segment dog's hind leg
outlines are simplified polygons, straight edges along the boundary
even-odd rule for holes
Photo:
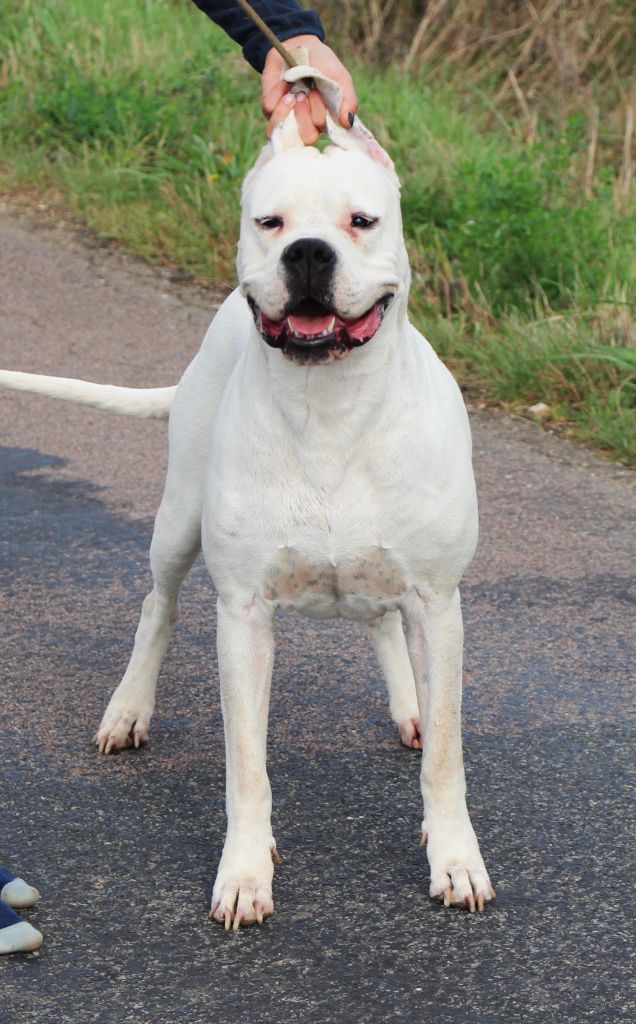
[[[200,515],[186,513],[180,503],[164,498],[156,518],[150,555],[154,587],[144,600],[131,658],[122,680],[113,693],[95,738],[100,752],[107,753],[146,742],[154,706],[157,680],[161,664],[174,626],[178,617],[178,598],[180,588],[200,549]]]
[[[404,633],[400,610],[386,613],[369,624],[371,639],[388,688],[391,717],[398,727],[402,744],[415,749],[422,749],[422,732],[414,676]]]

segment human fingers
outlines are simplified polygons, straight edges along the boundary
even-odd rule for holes
[[[261,77],[261,105],[265,115],[270,116],[286,91],[290,88],[289,84],[283,81],[281,75],[285,65],[282,56],[272,47],[266,57]]]
[[[312,145],[318,138],[320,134],[320,128],[315,124],[310,101],[304,93],[300,93],[296,95],[296,102],[294,108],[295,115],[299,133],[302,140],[305,145]]]
[[[358,109],[358,101],[357,96],[351,75],[343,68],[344,73],[340,78],[336,79],[342,87],[342,100],[339,112],[339,118],[342,125],[348,129],[351,125],[349,118],[349,114],[355,114]]]
[[[263,88],[261,94],[261,106],[263,114],[269,119],[286,94],[290,93],[291,85],[283,80],[277,80],[272,87],[265,91],[265,82],[263,82]]]
[[[320,94],[316,89],[312,89],[308,96],[308,103],[310,110],[311,119],[318,132],[324,131],[326,124],[326,106]]]
[[[287,117],[293,109],[295,115],[299,134],[304,145],[311,145],[318,139],[320,132],[314,123],[310,105],[306,96],[302,93],[295,95],[287,93],[272,113],[269,119],[267,127],[267,136],[270,137],[275,127]]]
[[[291,92],[287,92],[277,104],[274,108],[269,116],[266,131],[268,139],[277,125],[284,120],[295,106],[296,98]]]

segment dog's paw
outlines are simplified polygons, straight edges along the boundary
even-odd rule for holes
[[[99,728],[93,739],[101,753],[108,754],[116,750],[121,750],[131,747],[137,748],[148,742],[149,734],[149,728],[153,709],[130,702],[111,701],[105,713]]]
[[[263,923],[265,919],[273,914],[274,908],[272,893],[273,864],[281,862],[275,846],[267,847],[257,855],[249,856],[243,852],[234,853],[237,844],[232,844],[231,850],[226,843],[213,889],[212,901],[209,918],[223,924],[226,931],[232,930],[238,931],[240,927]]]
[[[453,906],[465,908],[472,912],[483,911],[486,903],[495,898],[495,893],[479,849],[478,841],[466,815],[466,821],[458,825],[447,823],[441,826],[425,821],[423,825],[423,839],[427,844],[427,854],[431,871],[430,896],[443,902],[446,907]]]
[[[421,750],[423,745],[422,740],[422,731],[419,716],[413,716],[402,719],[396,723],[398,727],[402,744],[413,749]]]

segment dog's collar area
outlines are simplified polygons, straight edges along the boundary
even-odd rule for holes
[[[304,363],[328,363],[345,357],[351,349],[362,346],[372,339],[381,325],[385,312],[394,296],[388,292],[360,317],[347,319],[342,317],[313,298],[306,298],[298,303],[279,320],[274,320],[262,311],[254,300],[248,295],[248,301],[259,333],[270,347],[280,349],[289,359]]]

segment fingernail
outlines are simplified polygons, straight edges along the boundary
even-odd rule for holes
[[[292,106],[295,101],[295,96],[291,93],[286,93],[283,99],[283,103],[288,106]]]
[[[296,100],[298,103],[307,101],[307,97],[305,93],[301,92],[299,92],[296,96]]]
[[[348,112],[347,117],[350,127],[353,127],[354,123],[355,116],[353,112]]]

